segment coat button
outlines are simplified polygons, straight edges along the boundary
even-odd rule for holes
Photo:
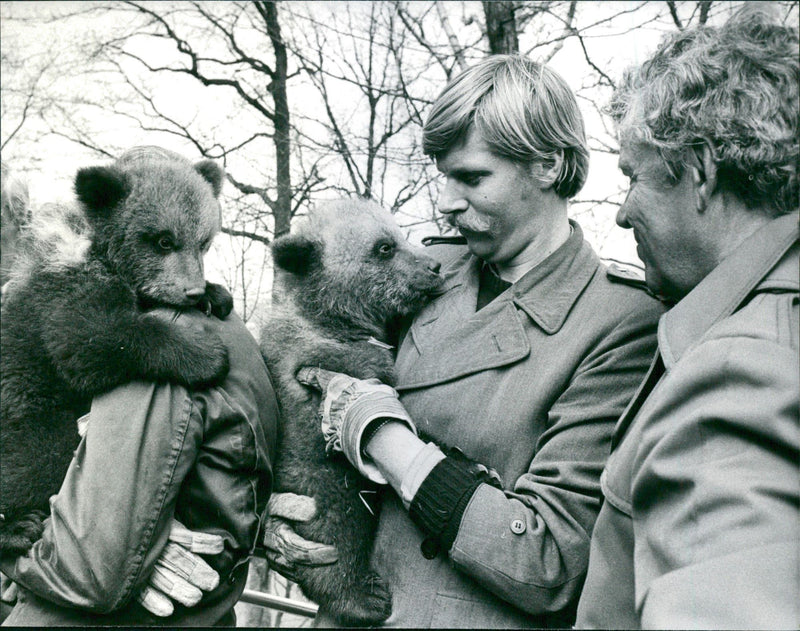
[[[526,529],[526,525],[523,519],[515,519],[510,523],[510,528],[513,533],[519,535],[524,533]]]
[[[421,546],[421,550],[423,557],[429,560],[433,559],[438,555],[440,546],[439,542],[436,538],[432,537],[428,537],[422,541]]]

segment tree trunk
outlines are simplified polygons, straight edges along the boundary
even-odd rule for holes
[[[269,37],[275,53],[275,62],[274,75],[269,87],[274,103],[274,136],[273,140],[276,150],[276,197],[273,209],[275,226],[274,230],[275,238],[288,233],[290,228],[292,200],[290,161],[291,152],[290,129],[290,118],[287,94],[287,58],[286,47],[281,35],[277,12],[277,2],[266,1],[261,3]]]
[[[515,2],[503,0],[486,0],[482,2],[484,10],[487,36],[489,43],[490,54],[510,54],[517,53],[519,49],[517,27],[515,15],[516,7]]]

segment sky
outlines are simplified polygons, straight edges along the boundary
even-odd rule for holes
[[[598,23],[585,43],[594,62],[617,78],[627,66],[639,63],[651,53],[665,32],[675,28],[667,18],[643,24],[643,15],[638,2],[584,2],[580,6],[583,23]],[[37,158],[36,166],[27,173],[33,205],[70,197],[72,179],[77,168],[99,163],[96,156],[61,138],[53,136],[39,141],[35,148],[26,147],[25,151],[35,150]],[[66,32],[58,26],[38,23],[33,27],[17,22],[0,21],[0,41],[4,49],[13,43],[19,56],[34,63],[38,57],[55,50],[60,58],[75,54],[75,43],[92,30],[102,31],[109,26],[102,16],[74,24],[73,32]],[[589,213],[576,214],[587,238],[602,256],[638,263],[631,232],[614,226],[615,206],[607,205]],[[225,118],[225,102],[215,102],[212,93],[191,82],[172,79],[159,85],[159,97],[166,101],[174,101],[196,109],[196,115]],[[611,193],[624,190],[626,182],[616,168],[616,156],[596,151],[592,153],[588,179],[580,197],[586,199],[601,199]],[[549,63],[576,90],[586,82],[584,54],[577,40],[571,37]],[[5,2],[0,2],[0,16],[36,17],[58,8],[85,7],[88,3],[46,2]],[[120,134],[119,145],[140,144],[140,132],[113,128],[116,122],[109,118],[110,132]],[[588,129],[599,129],[603,124],[593,107],[579,100]],[[85,77],[62,78],[87,90],[105,89],[102,83]],[[417,241],[432,230],[424,226],[409,230],[411,241]],[[664,13],[664,3],[652,3],[644,8],[644,13]],[[481,9],[479,3],[458,3],[459,7],[464,5],[463,16]],[[284,8],[290,10],[305,8],[309,3],[283,2]],[[535,44],[523,35],[519,45],[523,52]],[[223,255],[209,265],[212,273],[217,262],[221,268],[227,265]],[[617,17],[604,24],[603,19],[612,13]],[[131,134],[131,143],[123,141],[122,134]],[[449,3],[447,9],[454,10],[457,3]],[[327,9],[339,3],[325,3]],[[13,149],[4,158],[14,157]],[[458,26],[458,11],[453,22]]]

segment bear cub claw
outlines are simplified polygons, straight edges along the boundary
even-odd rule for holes
[[[45,515],[43,511],[32,511],[9,525],[0,535],[0,554],[3,556],[17,556],[25,554],[32,546],[34,542],[41,538],[44,528],[43,520],[44,522]]]
[[[233,308],[233,299],[229,291],[223,286],[215,283],[207,282],[205,295],[197,306],[207,315],[212,315],[223,321],[231,312]]]

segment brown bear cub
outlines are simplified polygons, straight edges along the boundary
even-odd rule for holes
[[[50,495],[57,493],[79,441],[76,420],[88,411],[92,397],[131,380],[170,381],[194,387],[214,383],[228,372],[227,349],[208,323],[179,316],[181,310],[198,308],[224,319],[233,307],[230,295],[223,287],[205,282],[202,260],[221,224],[218,199],[224,174],[215,163],[205,160],[194,165],[178,155],[156,147],[131,149],[112,165],[80,169],[73,183],[79,204],[58,209],[37,227],[32,225],[3,300],[0,327],[2,354],[0,369],[0,555],[22,555],[41,534]]]
[[[420,248],[413,248],[404,238],[390,213],[376,204],[362,200],[342,200],[318,207],[296,233],[277,239],[271,248],[276,270],[276,303],[261,332],[261,349],[273,377],[282,414],[281,436],[275,470],[275,491],[296,493],[315,497],[318,511],[313,521],[296,525],[297,532],[306,539],[336,545],[340,560],[328,566],[298,568],[298,582],[306,596],[319,604],[320,609],[344,625],[375,625],[391,615],[391,594],[385,582],[371,569],[369,561],[376,523],[360,493],[376,488],[351,467],[341,454],[327,456],[318,416],[319,394],[299,383],[295,377],[301,366],[316,366],[362,378],[374,378],[393,384],[392,325],[420,309],[441,289],[439,265]]]

